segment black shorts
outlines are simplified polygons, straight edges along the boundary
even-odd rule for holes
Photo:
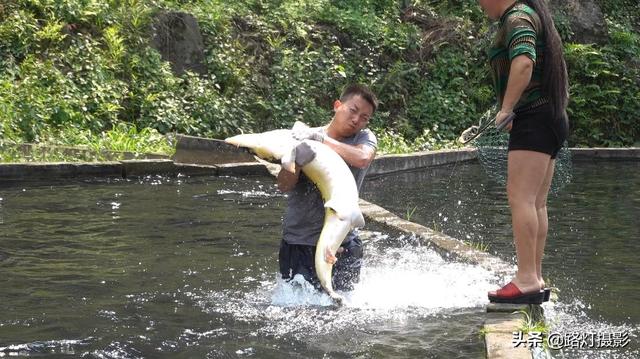
[[[280,271],[283,279],[288,279],[292,278],[297,274],[303,275],[305,279],[319,289],[321,288],[320,284],[315,271],[315,246],[289,244],[282,239],[279,254],[279,261]],[[351,240],[343,244],[344,251],[337,254],[337,261],[333,267],[332,276],[332,283],[335,290],[352,290],[354,284],[359,281],[360,272],[362,264],[363,251],[360,238],[356,237]]]
[[[516,150],[529,150],[549,154],[554,160],[568,136],[568,120],[564,114],[559,118],[552,118],[550,104],[544,104],[524,111],[517,111],[510,134],[508,148],[509,151]]]

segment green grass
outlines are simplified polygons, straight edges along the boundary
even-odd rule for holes
[[[478,242],[468,241],[464,240],[463,243],[479,251],[486,252],[488,252],[490,245],[482,241]]]
[[[417,208],[417,206],[415,206],[411,209],[407,209],[406,214],[406,219],[407,221],[411,221],[411,219]]]

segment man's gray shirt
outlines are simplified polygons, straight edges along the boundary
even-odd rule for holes
[[[301,172],[298,182],[288,194],[288,203],[283,222],[283,239],[290,244],[315,246],[320,235],[323,226],[325,210],[323,201],[320,192],[312,182]],[[353,136],[344,139],[339,142],[355,146],[363,144],[377,149],[377,140],[374,134],[368,128],[360,131]],[[358,190],[359,192],[369,167],[362,169],[349,166],[354,176]],[[344,243],[355,237],[355,235],[351,230],[346,237]]]

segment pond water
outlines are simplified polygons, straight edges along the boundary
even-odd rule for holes
[[[573,181],[563,191],[549,199],[550,228],[543,266],[547,282],[557,288],[558,302],[544,306],[552,330],[562,335],[574,333],[594,333],[598,335],[628,335],[630,343],[621,349],[569,350],[554,353],[555,357],[578,358],[640,358],[640,344],[637,337],[640,332],[640,262],[637,255],[640,251],[640,161],[615,162],[595,161],[576,161],[573,166]],[[515,263],[510,223],[511,218],[504,188],[489,180],[477,162],[466,162],[419,171],[394,174],[366,181],[362,198],[382,205],[400,216],[439,230],[454,237],[482,246],[507,261]]]
[[[284,283],[277,276],[277,258],[285,200],[270,178],[173,178],[151,177],[138,180],[107,180],[0,184],[0,356],[78,357],[89,358],[288,358],[329,357],[333,358],[410,357],[470,358],[483,356],[484,348],[479,332],[482,323],[487,290],[497,285],[497,278],[489,272],[471,265],[448,262],[412,238],[394,237],[378,232],[365,232],[365,261],[361,281],[353,292],[347,293],[347,305],[339,309],[332,308],[326,295],[316,293],[301,282]]]

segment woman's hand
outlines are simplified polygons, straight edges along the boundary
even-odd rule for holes
[[[500,110],[496,116],[495,119],[495,124],[497,128],[499,128],[501,123],[506,120],[511,116],[513,115],[513,112],[511,111]],[[512,126],[512,121],[502,128],[506,131],[510,133]]]

